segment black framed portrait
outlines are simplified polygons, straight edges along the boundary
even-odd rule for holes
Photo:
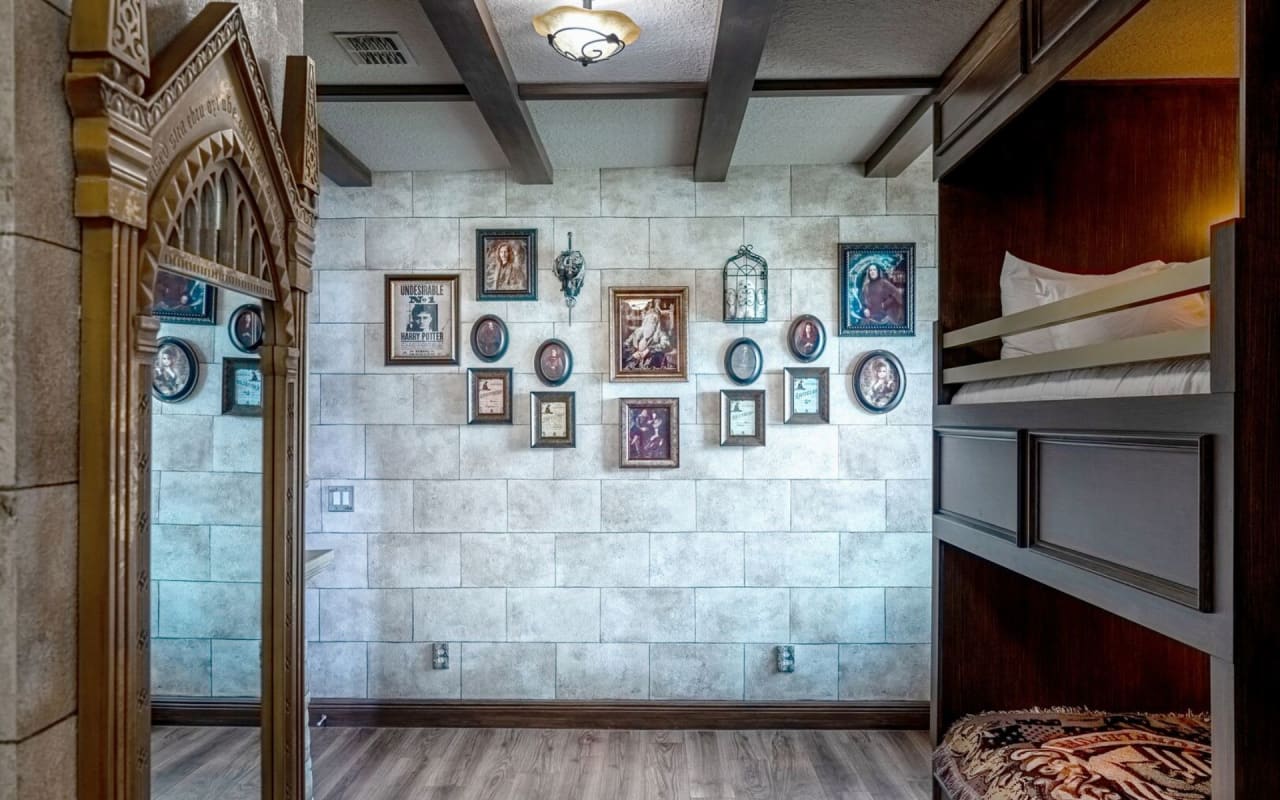
[[[883,350],[873,350],[862,355],[855,364],[852,375],[853,388],[855,397],[864,410],[878,414],[886,413],[897,407],[905,394],[906,382],[906,374],[899,359],[890,352]]]
[[[530,392],[531,448],[571,448],[576,446],[576,407],[575,392]]]
[[[172,323],[200,325],[216,325],[216,307],[217,289],[203,281],[159,269],[155,278],[152,313],[157,319]]]
[[[152,393],[159,400],[170,403],[178,403],[188,398],[197,386],[200,372],[200,364],[194,348],[187,341],[174,337],[165,337],[158,340],[155,360],[153,366]]]
[[[223,392],[222,413],[226,415],[239,416],[261,416],[263,407],[263,380],[259,359],[226,358],[223,362]]]
[[[793,356],[798,360],[804,362],[811,362],[820,358],[825,350],[827,339],[825,327],[822,322],[817,316],[810,314],[805,314],[795,318],[788,332],[788,346]]]
[[[264,341],[265,326],[261,307],[256,304],[246,304],[238,307],[231,314],[228,321],[227,332],[232,344],[241,352],[253,354],[258,352]]]
[[[625,398],[620,400],[620,447],[621,459],[620,466],[624,468],[678,468],[680,459],[679,422],[679,398]]]
[[[549,339],[542,343],[536,353],[534,361],[535,371],[540,380],[548,386],[559,386],[565,383],[572,374],[573,366],[573,358],[572,353],[567,344],[558,339]]]
[[[766,419],[765,392],[761,390],[721,390],[721,446],[765,446]]]
[[[509,344],[509,334],[505,322],[498,316],[490,314],[479,317],[473,324],[470,337],[472,350],[478,359],[487,362],[493,362],[501,359],[506,352]]]
[[[490,229],[476,230],[476,297],[478,301],[495,300],[537,300],[537,229],[500,230]]]
[[[876,244],[853,244],[841,243],[839,249],[841,310],[839,336],[914,336],[915,266],[915,245],[910,243]]]
[[[825,368],[785,368],[784,373],[784,424],[826,424],[829,420],[829,370]]]
[[[761,349],[755,341],[747,337],[742,337],[731,342],[726,351],[724,359],[724,367],[727,375],[735,383],[741,385],[749,385],[760,377],[763,367],[763,358]]]
[[[482,368],[468,370],[468,424],[511,424],[513,419],[512,408],[512,387],[513,371],[508,368]]]

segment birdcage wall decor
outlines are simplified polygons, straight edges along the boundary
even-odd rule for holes
[[[724,322],[763,323],[768,321],[768,266],[765,259],[753,251],[752,245],[742,245],[734,256],[726,261],[723,272]]]

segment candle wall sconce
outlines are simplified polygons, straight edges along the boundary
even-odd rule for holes
[[[568,247],[555,259],[554,273],[560,281],[567,306],[569,310],[569,323],[572,324],[572,311],[585,281],[585,260],[581,252],[573,249],[572,232],[568,232]]]
[[[723,272],[724,322],[762,323],[768,320],[768,268],[766,260],[752,251],[751,245],[742,245],[734,256],[726,261]]]

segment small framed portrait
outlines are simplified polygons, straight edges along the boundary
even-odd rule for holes
[[[156,318],[166,322],[183,324],[216,325],[216,305],[217,289],[202,281],[159,269],[155,279],[152,313]]]
[[[611,381],[684,381],[688,380],[687,361],[687,314],[689,291],[687,287],[611,287],[610,294]]]
[[[505,322],[498,316],[490,314],[479,317],[473,324],[470,337],[472,350],[478,359],[487,362],[499,361],[506,352],[509,344],[509,334]]]
[[[531,392],[530,397],[531,448],[572,448],[576,446],[576,413],[575,392]]]
[[[468,369],[468,424],[512,424],[512,370],[495,368]]]
[[[226,415],[239,416],[261,416],[263,407],[263,380],[259,359],[226,358],[223,362],[223,384],[222,413]]]
[[[548,386],[559,386],[565,383],[572,374],[573,366],[573,358],[572,353],[567,344],[558,339],[549,339],[542,343],[535,355],[535,372],[541,381]]]
[[[159,400],[170,403],[178,403],[188,398],[197,386],[200,372],[200,364],[194,348],[184,340],[172,337],[165,337],[158,340],[153,370],[152,393]]]
[[[826,424],[829,420],[829,370],[825,368],[785,368],[784,373],[784,424]]]
[[[817,360],[825,350],[827,336],[824,325],[819,318],[811,314],[805,314],[796,318],[790,327],[788,334],[788,344],[792,354],[798,360],[804,362],[811,362]]]
[[[727,375],[735,383],[741,385],[749,385],[759,378],[763,367],[763,357],[759,345],[752,339],[744,337],[735,340],[729,345],[725,353],[724,366]]]
[[[261,307],[256,304],[244,304],[235,309],[230,316],[227,329],[228,335],[232,343],[239,351],[252,354],[257,353],[263,344],[265,327]]]
[[[679,433],[679,398],[625,398],[620,400],[620,434],[621,468],[678,468],[680,456]]]
[[[839,336],[914,336],[915,244],[842,244],[839,249],[841,311]]]
[[[385,364],[390,365],[453,365],[459,363],[459,277],[455,274],[410,274],[388,275],[385,280]]]
[[[886,413],[894,409],[901,401],[905,393],[906,383],[906,374],[898,358],[888,351],[874,350],[863,354],[856,363],[853,370],[852,379],[855,397],[864,410],[877,414]]]
[[[476,299],[480,301],[493,300],[537,300],[537,229],[500,230],[482,229],[477,231]]]
[[[765,392],[761,390],[721,390],[721,446],[764,446],[766,429]]]

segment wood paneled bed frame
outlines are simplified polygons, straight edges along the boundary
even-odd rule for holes
[[[1280,638],[1280,312],[1280,63],[1263,52],[1280,32],[1280,7],[1260,0],[1240,0],[1239,77],[1073,80],[1069,72],[1123,24],[1138,21],[1146,0],[1006,0],[948,71],[935,101],[935,165],[939,183],[939,322],[935,331],[934,620],[934,741],[962,717],[986,711],[1081,705],[1118,712],[1212,712],[1214,799],[1280,797],[1277,684],[1269,651]],[[953,403],[960,387],[974,382],[1175,358],[1208,360],[1207,392],[1006,402]],[[1000,358],[1000,338],[1111,312],[1207,291],[1211,310],[1208,327],[1169,331],[1016,358]],[[1002,317],[1000,279],[1004,253],[1075,273],[1107,273],[1155,259],[1186,264]]]

